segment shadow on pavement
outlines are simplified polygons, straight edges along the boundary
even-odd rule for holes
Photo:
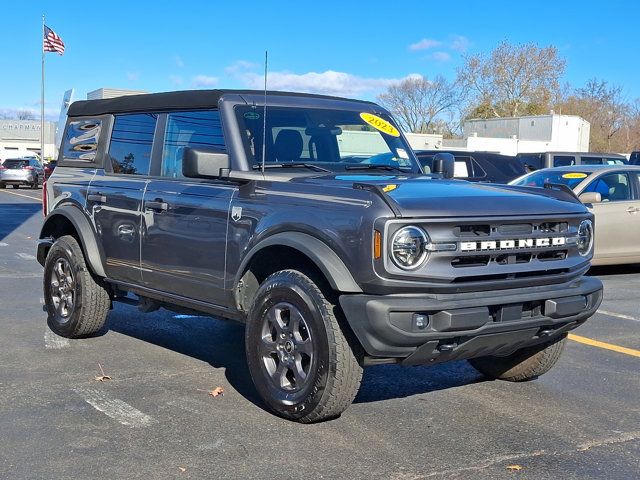
[[[41,204],[37,203],[0,203],[0,240],[2,240],[12,233],[13,231],[17,229],[30,218],[37,213],[41,212],[42,208]]]
[[[636,274],[640,273],[640,264],[627,264],[625,265],[597,266],[592,267],[588,272],[588,275],[593,276],[626,275],[627,274]]]
[[[224,368],[227,380],[231,386],[248,400],[261,408],[265,408],[254,387],[245,361],[244,340],[244,326],[235,323],[204,317],[174,314],[163,310],[155,313],[143,315],[130,306],[117,305],[108,318],[107,329],[141,340],[208,363],[215,368]],[[404,397],[446,389],[483,381],[483,377],[479,374],[465,361],[459,361],[432,366],[404,367],[396,365],[382,365],[365,368],[362,384],[354,403],[366,403]]]

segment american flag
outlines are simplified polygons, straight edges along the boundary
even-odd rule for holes
[[[64,43],[60,37],[52,30],[46,26],[44,28],[43,51],[46,52],[58,52],[61,56],[65,49]]]

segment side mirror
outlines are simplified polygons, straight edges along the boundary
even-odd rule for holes
[[[228,154],[217,149],[205,148],[185,148],[183,152],[182,161],[182,172],[185,177],[198,178],[202,177],[217,178],[222,177],[228,174],[230,167],[230,160]]]
[[[587,203],[598,203],[602,202],[602,198],[600,193],[596,192],[586,192],[584,193],[583,193],[578,197],[581,202],[586,204]]]
[[[444,179],[449,179],[454,177],[455,162],[455,158],[452,154],[448,153],[436,153],[433,159],[432,166],[432,173],[441,174]]]

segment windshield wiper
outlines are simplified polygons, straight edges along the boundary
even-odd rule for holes
[[[349,165],[345,166],[345,170],[370,170],[374,169],[390,171],[395,171],[405,173],[403,169],[399,167],[390,165],[386,165],[364,164],[360,164],[356,165]]]
[[[314,170],[320,172],[326,172],[331,173],[331,170],[310,163],[296,162],[291,163],[266,163],[264,166],[265,169],[278,168],[305,168]],[[252,167],[254,171],[255,170],[260,170],[263,165],[257,164]]]

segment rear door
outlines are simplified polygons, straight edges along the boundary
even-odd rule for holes
[[[115,117],[106,158],[105,170],[98,170],[89,187],[86,207],[92,218],[105,254],[107,276],[112,279],[135,284],[140,284],[142,280],[140,269],[140,236],[143,194],[148,178],[153,149],[153,144],[158,115],[153,113],[115,115]]]
[[[583,189],[581,193],[590,192],[599,192],[602,198],[602,202],[593,204],[591,209],[595,216],[595,248],[598,259],[611,259],[636,255],[638,251],[638,238],[640,238],[640,212],[636,189],[633,182],[630,172],[621,171],[603,174],[595,179]]]
[[[223,306],[227,303],[224,288],[226,236],[230,202],[236,187],[227,181],[184,178],[182,174],[182,155],[185,147],[204,147],[225,150],[225,146],[219,112],[215,109],[186,112],[173,112],[165,114],[161,161],[144,194],[142,249],[143,282],[148,287],[184,297]]]

